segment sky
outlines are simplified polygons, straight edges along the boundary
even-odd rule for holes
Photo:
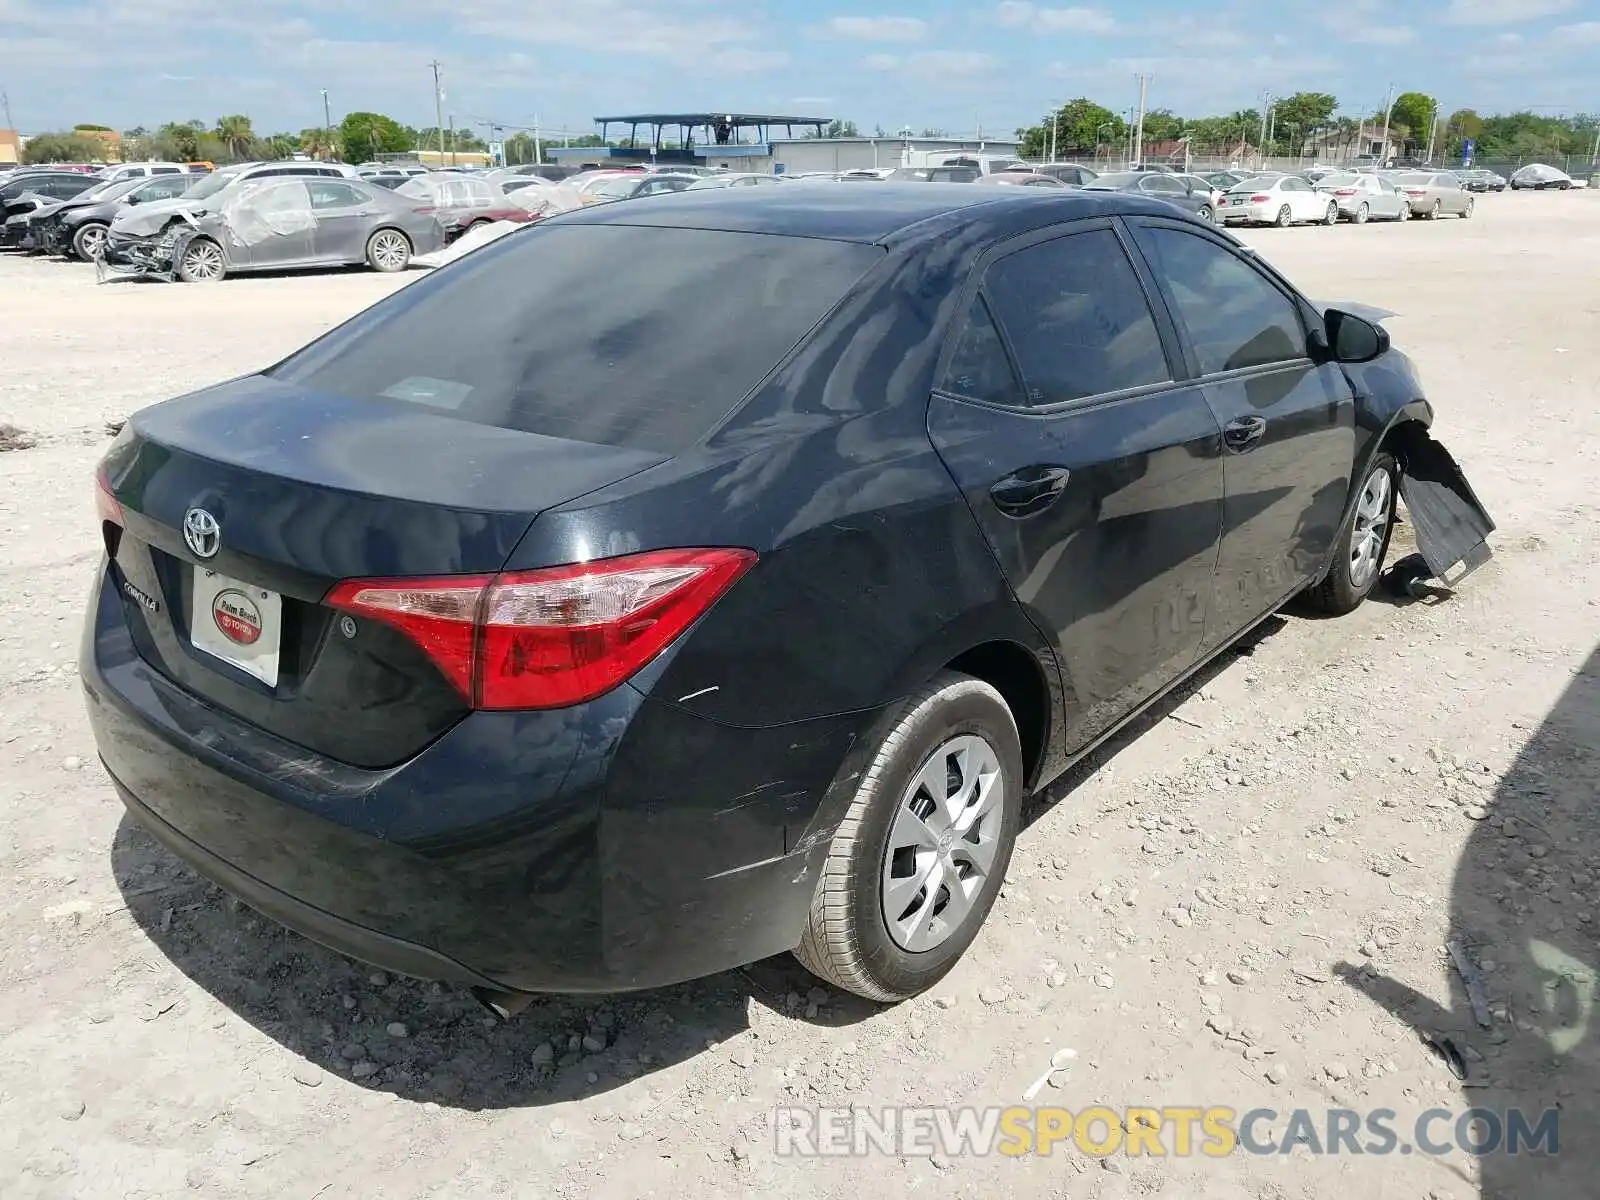
[[[431,60],[440,61],[447,121],[589,132],[596,114],[717,110],[845,118],[866,132],[905,126],[1004,136],[1074,96],[1086,95],[1117,111],[1138,102],[1137,73],[1149,74],[1148,105],[1193,117],[1257,106],[1263,93],[1331,92],[1350,116],[1378,110],[1389,87],[1435,94],[1444,110],[1600,112],[1600,0],[1286,0],[1178,5],[1165,0],[1059,6],[1025,0],[916,4],[898,0],[810,0],[282,0],[0,0],[0,78],[15,124],[28,134],[87,122],[125,128],[243,112],[262,134],[322,124],[325,88],[336,124],[347,110],[378,110],[417,127],[435,122]]]

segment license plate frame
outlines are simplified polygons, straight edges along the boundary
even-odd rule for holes
[[[189,622],[190,641],[194,648],[248,675],[272,689],[277,685],[280,667],[282,620],[282,596],[268,589],[197,566],[193,568]]]

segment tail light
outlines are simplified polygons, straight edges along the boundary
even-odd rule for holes
[[[1334,190],[1334,195],[1344,197],[1353,196],[1357,194],[1357,189],[1351,188],[1342,188]]]
[[[636,673],[710,608],[758,559],[755,553],[742,548],[662,550],[564,567],[487,576],[345,581],[335,586],[325,600],[329,606],[386,623],[412,639],[430,657],[474,709],[557,709],[589,700],[610,691]]]
[[[1271,201],[1272,197],[1266,194],[1257,194],[1250,197],[1250,203],[1266,203]]]
[[[1406,195],[1414,197],[1421,197],[1427,195],[1424,189],[1406,189]]]
[[[96,490],[95,497],[97,514],[102,522],[109,522],[120,527],[125,522],[122,506],[114,497],[104,464],[97,468],[95,475]]]

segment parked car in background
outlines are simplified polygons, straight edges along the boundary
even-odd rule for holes
[[[364,263],[381,272],[403,271],[414,254],[430,253],[445,245],[445,230],[430,207],[421,207],[398,193],[359,180],[318,177],[259,176],[222,191],[141,237],[129,236],[130,212],[113,221],[103,258],[125,264],[164,259],[178,279],[195,283],[219,281],[229,273],[310,268]],[[191,203],[192,193],[174,203]]]
[[[493,174],[507,173],[541,178],[551,182],[560,182],[580,173],[576,166],[551,163],[532,163],[503,167]]]
[[[896,168],[884,167],[882,168],[859,168],[846,170],[839,173],[838,180],[846,182],[883,182],[892,176]]]
[[[1253,173],[1240,170],[1230,170],[1206,173],[1201,176],[1221,192],[1227,191],[1240,182],[1253,177]]]
[[[18,171],[0,183],[0,247],[16,247],[21,245],[27,232],[29,216],[39,209],[77,196],[96,186],[100,181],[94,176],[80,172],[57,170]]]
[[[1102,175],[1081,189],[1092,192],[1113,191],[1143,195],[1164,201],[1208,221],[1215,220],[1216,211],[1211,202],[1209,186],[1204,192],[1192,191],[1173,174],[1165,172],[1123,172]]]
[[[103,179],[114,182],[130,179],[161,175],[203,174],[208,173],[184,163],[170,162],[149,162],[124,164],[107,168],[100,174]]]
[[[598,181],[584,193],[587,199],[597,203],[643,198],[649,196],[670,194],[685,190],[701,177],[692,175],[677,175],[662,173],[647,173],[641,177],[622,175]]]
[[[1297,595],[1327,615],[1356,611],[1379,581],[1406,467],[1444,457],[1415,367],[1368,318],[1316,304],[1232,238],[1138,195],[1025,189],[820,187],[583,209],[498,241],[382,300],[272,367],[135,413],[97,467],[95,536],[103,544],[80,646],[84,704],[99,756],[133,822],[254,909],[375,966],[466,986],[503,1015],[550,993],[656,989],[789,951],[836,988],[887,1003],[923,993],[952,970],[989,916],[1025,818],[1025,801]]]
[[[58,213],[71,206],[94,203],[126,192],[144,181],[134,179],[117,182],[99,180],[74,197],[58,200],[46,200],[35,193],[22,193],[32,208],[20,207],[14,218],[23,231],[15,237],[17,244],[38,253],[48,250],[46,231],[52,227],[52,218]]]
[[[771,174],[723,172],[698,179],[690,185],[687,191],[711,190],[732,187],[762,186],[781,183],[780,177]]]
[[[1032,168],[1036,173],[1053,176],[1069,186],[1082,187],[1098,178],[1100,173],[1093,169],[1076,163],[1045,163]]]
[[[902,167],[893,169],[884,179],[889,182],[973,183],[983,176],[975,167],[946,167]]]
[[[1408,220],[1411,214],[1410,202],[1387,177],[1374,174],[1360,174],[1352,172],[1324,174],[1315,185],[1317,191],[1333,198],[1338,205],[1340,218],[1356,224],[1363,224],[1370,220]]]
[[[35,220],[42,223],[38,238],[48,252],[70,254],[85,261],[92,261],[103,253],[110,226],[117,216],[133,206],[178,198],[197,183],[199,176],[185,174],[128,179],[111,186],[111,190],[91,196],[87,193],[47,214],[37,214]]]
[[[904,161],[904,165],[918,167],[941,166],[956,166],[976,169],[981,175],[985,175],[1028,166],[1021,159],[1011,156],[965,151],[930,151],[911,151]]]
[[[1510,176],[1509,183],[1510,190],[1567,190],[1573,187],[1574,181],[1567,173],[1549,165],[1535,163],[1519,168]]]
[[[1214,212],[1220,210],[1226,189],[1218,186],[1202,175],[1187,173],[1179,173],[1173,176],[1193,194],[1202,194],[1208,196]]]
[[[421,206],[416,210],[434,215],[443,229],[447,244],[474,226],[500,221],[526,222],[534,219],[534,209],[523,198],[508,194],[497,184],[487,178],[443,172],[431,172],[427,175],[415,176],[394,190],[392,194]]]
[[[1456,172],[1467,191],[1482,193],[1505,191],[1508,185],[1508,180],[1497,173],[1486,169],[1469,169]]]
[[[1236,184],[1228,190],[1222,216],[1225,224],[1273,225],[1284,227],[1299,223],[1336,224],[1339,218],[1339,205],[1335,198],[1317,191],[1306,179],[1293,175],[1255,177]]]
[[[1000,186],[1015,186],[1063,190],[1068,186],[1055,176],[1034,173],[1030,171],[1014,169],[980,176],[974,181],[979,185]]]
[[[1464,218],[1472,217],[1475,202],[1472,194],[1465,190],[1456,176],[1449,172],[1395,172],[1388,177],[1400,193],[1408,199],[1412,216],[1431,220],[1443,215],[1452,215]]]

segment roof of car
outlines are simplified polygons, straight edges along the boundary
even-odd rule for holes
[[[984,218],[1023,227],[1123,212],[1176,216],[1170,205],[1121,193],[1087,193],[1076,189],[977,188],[965,183],[885,183],[875,188],[753,188],[691,189],[652,199],[649,205],[600,205],[548,218],[542,224],[612,224],[752,232],[873,243],[883,242],[935,218],[980,209]]]

